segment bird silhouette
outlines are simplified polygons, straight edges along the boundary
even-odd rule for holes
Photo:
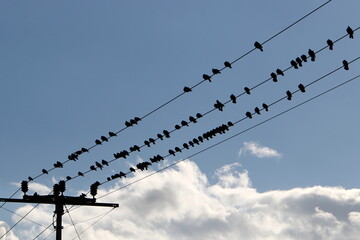
[[[226,61],[224,62],[224,66],[228,68],[232,68],[232,66],[230,62]]]
[[[292,99],[292,94],[289,90],[285,93],[287,94],[287,99],[290,100]]]
[[[277,82],[278,81],[277,76],[273,71],[270,75],[273,81],[273,82]]]
[[[205,74],[203,74],[203,79],[205,80],[209,80],[207,81],[211,82],[211,77],[209,75]]]
[[[300,56],[302,57],[300,57],[303,62],[307,62],[307,57],[304,53],[303,55]]]
[[[190,122],[197,123],[196,119],[192,116],[190,116],[189,119]]]
[[[313,50],[309,49],[308,52],[309,55],[311,59],[311,61],[315,61],[316,57],[315,52]]]
[[[192,147],[194,147],[194,143],[191,141],[189,141],[188,144]]]
[[[126,127],[131,127],[132,125],[130,122],[126,121],[125,124]]]
[[[80,176],[84,177],[84,174],[83,173],[79,171],[78,174],[78,176]]]
[[[63,164],[61,162],[57,161],[54,165],[55,168],[63,168]]]
[[[144,144],[149,147],[150,147],[150,142],[146,140],[145,139]]]
[[[298,67],[302,67],[302,60],[298,57],[294,60],[296,60],[296,63],[300,66]]]
[[[198,136],[198,140],[201,142],[203,142],[203,140],[204,140],[202,136]]]
[[[305,86],[303,84],[299,84],[298,87],[300,91],[304,93],[305,91]]]
[[[333,46],[334,44],[332,40],[328,39],[327,41],[328,47],[329,45],[329,50],[333,50]]]
[[[231,93],[230,98],[233,104],[234,102],[234,105],[237,101],[236,102],[237,99],[235,95],[233,93],[232,95]]]
[[[234,124],[230,121],[228,121],[227,125],[230,127],[234,126]]]
[[[136,117],[133,119],[137,122],[141,121],[141,118],[137,117]]]
[[[219,111],[223,111],[224,104],[222,103],[218,100],[216,100],[216,103],[214,105],[215,108],[219,109]]]
[[[349,38],[353,39],[354,37],[354,31],[353,30],[349,25],[346,30],[349,35]]]
[[[349,63],[345,60],[343,60],[343,66],[345,70],[349,70]]]
[[[256,41],[254,44],[255,48],[260,49],[258,50],[263,51],[263,47],[260,43]]]
[[[213,68],[212,71],[212,72],[214,75],[219,74],[222,72],[218,69]]]
[[[166,138],[170,138],[170,134],[167,130],[163,130],[163,133]]]
[[[136,170],[132,167],[131,167],[128,169],[132,172],[136,172]]]
[[[103,167],[103,165],[96,161],[95,164],[98,168],[100,168],[101,171]]]
[[[192,141],[193,143],[199,145],[200,144],[198,139],[194,138]]]
[[[101,140],[104,141],[108,142],[108,138],[104,136],[101,136]]]
[[[44,174],[48,174],[48,171],[46,169],[42,169],[42,173]]]
[[[179,125],[175,125],[175,129],[177,130],[181,129],[181,126]]]
[[[110,137],[114,137],[118,135],[117,134],[113,132],[110,131],[109,134]]]
[[[101,163],[104,165],[109,166],[108,162],[106,160],[102,160]]]
[[[261,115],[260,110],[257,106],[254,110],[256,114],[257,113],[259,115]]]
[[[281,69],[277,69],[276,72],[278,75],[284,76],[284,74],[282,70]]]
[[[182,126],[188,126],[188,123],[184,120],[182,120],[181,123]]]
[[[100,140],[96,139],[95,141],[96,145],[101,145],[102,144]]]
[[[69,182],[72,178],[71,176],[67,176],[66,178]]]
[[[191,92],[192,91],[191,88],[190,88],[186,86],[183,88],[184,93],[185,92]]]
[[[246,112],[245,116],[246,114],[246,118],[247,117],[251,119],[252,118],[252,114],[250,112]]]
[[[244,90],[249,96],[250,94],[250,89],[247,87],[245,87]]]
[[[268,111],[269,108],[267,104],[263,103],[262,106],[265,110],[266,111]]]
[[[201,113],[197,113],[196,116],[197,118],[201,118],[202,116],[202,114]]]
[[[120,178],[125,177],[126,179],[126,174],[124,172],[120,171],[119,174]]]
[[[175,151],[171,149],[167,152],[170,152],[168,153],[174,156],[175,156]]]
[[[298,64],[293,60],[291,60],[290,64],[291,62],[291,66],[292,66],[296,69],[298,69]]]
[[[175,147],[175,151],[178,152],[182,152],[180,148],[179,147]]]
[[[155,144],[155,139],[151,138],[149,138],[149,142],[153,144],[154,146]]]
[[[34,179],[33,178],[29,176],[28,179],[29,181],[33,181]]]
[[[83,153],[88,152],[88,149],[84,148],[81,149],[81,150]]]
[[[187,143],[184,143],[183,146],[185,149],[189,149],[189,147]]]
[[[91,167],[90,165],[90,170],[96,171],[96,168],[93,164]]]
[[[159,134],[157,134],[157,138],[161,140],[163,140],[163,134],[162,136],[159,132]]]
[[[134,125],[138,123],[133,119],[130,120],[131,125]]]

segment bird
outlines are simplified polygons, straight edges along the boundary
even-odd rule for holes
[[[159,134],[157,134],[157,138],[161,140],[163,140],[163,134],[162,136],[159,132]]]
[[[175,151],[178,152],[182,152],[180,148],[179,147],[175,147]]]
[[[145,139],[144,144],[149,147],[150,147],[150,142],[146,140]]]
[[[188,123],[184,120],[182,120],[181,123],[182,126],[188,126]]]
[[[168,153],[174,156],[175,156],[175,151],[171,149],[167,152],[170,152]]]
[[[305,86],[303,84],[299,84],[298,87],[300,91],[304,93],[305,91]]]
[[[177,124],[176,126],[175,124],[175,129],[177,130],[181,129],[181,126]]]
[[[136,117],[133,119],[137,122],[141,121],[141,118],[137,117]]]
[[[130,122],[126,121],[125,124],[126,127],[131,127],[132,125]]]
[[[88,149],[84,148],[81,149],[81,150],[83,153],[88,152]]]
[[[197,118],[201,118],[202,116],[202,114],[201,113],[197,113],[196,116]]]
[[[295,59],[297,63],[299,66],[300,67],[302,67],[302,60],[298,57]]]
[[[256,41],[254,44],[255,48],[256,48],[263,52],[263,48],[261,44],[260,43]]]
[[[183,146],[185,149],[189,149],[189,147],[187,143],[184,143]]]
[[[227,61],[225,61],[224,64],[224,66],[228,68],[232,68],[231,63]]]
[[[247,117],[251,119],[252,118],[252,114],[250,112],[246,112],[246,117]]]
[[[102,144],[100,140],[96,139],[95,141],[96,145],[101,145]]]
[[[120,178],[125,177],[126,179],[126,174],[124,172],[120,171],[119,176],[120,174]]]
[[[298,67],[297,63],[293,60],[290,61],[292,62],[290,62],[292,66],[296,69],[298,69]]]
[[[42,169],[42,173],[44,174],[48,174],[48,171],[46,169]]]
[[[349,25],[346,30],[349,35],[349,38],[353,39],[354,37],[354,31],[353,30]]]
[[[130,122],[132,125],[137,124],[137,122],[133,119],[131,119]]]
[[[216,100],[216,103],[214,105],[215,108],[219,109],[219,111],[223,111],[224,104],[222,103],[218,100]]]
[[[257,106],[254,110],[255,112],[256,113],[260,115],[261,115],[260,110]]]
[[[100,165],[100,163],[96,161],[95,164],[98,168],[100,168],[101,171],[103,167],[101,163]]]
[[[29,176],[28,179],[29,181],[33,181],[34,179],[33,178]]]
[[[183,88],[184,93],[185,92],[191,92],[192,91],[191,88],[190,88],[186,86]]]
[[[108,138],[104,136],[101,136],[101,140],[104,141],[108,142]]]
[[[63,168],[63,164],[61,162],[57,161],[54,165],[55,168]]]
[[[349,63],[345,60],[343,60],[343,66],[345,70],[349,70]]]
[[[66,178],[69,182],[72,178],[71,176],[67,176]]]
[[[278,75],[284,76],[284,74],[282,70],[281,69],[277,69],[276,72]]]
[[[78,174],[78,176],[80,176],[84,177],[84,174],[83,173],[79,171]]]
[[[273,81],[273,82],[277,82],[278,80],[277,81],[277,76],[273,71],[270,75]]]
[[[212,71],[212,72],[214,75],[219,74],[221,74],[221,71],[218,69],[213,68]]]
[[[151,138],[149,138],[149,142],[153,144],[154,146],[155,144],[155,139]]]
[[[92,165],[91,167],[90,165],[90,170],[96,171],[96,169],[94,165]]]
[[[134,145],[133,147],[134,151],[136,151],[140,152],[140,147],[138,145]]]
[[[332,40],[328,39],[327,41],[328,47],[329,45],[329,50],[333,50],[333,46],[334,44]]]
[[[170,138],[170,134],[167,130],[163,130],[163,133],[166,138]]]
[[[190,122],[197,123],[196,119],[192,116],[190,116],[189,119]]]
[[[118,135],[117,134],[113,132],[110,131],[109,134],[110,137],[114,137]]]
[[[104,165],[109,166],[108,162],[106,160],[102,160],[101,163]]]
[[[188,144],[192,147],[194,147],[194,143],[191,141],[189,141]]]
[[[300,56],[302,57],[300,57],[303,62],[307,62],[307,57],[304,53],[303,55]]]
[[[203,74],[203,79],[205,80],[209,80],[207,81],[211,82],[211,77],[209,75],[205,74]]]
[[[136,170],[132,167],[131,167],[128,169],[132,172],[136,172]]]
[[[111,177],[107,177],[107,181],[111,181],[112,180]]]
[[[198,140],[201,142],[203,142],[203,140],[204,140],[202,136],[198,136]]]
[[[234,124],[230,121],[228,121],[227,125],[230,127],[234,126]]]
[[[263,103],[262,106],[265,110],[266,111],[268,111],[269,108],[267,104]]]
[[[247,87],[245,87],[244,90],[249,96],[250,94],[250,89]]]
[[[231,93],[230,98],[233,104],[234,102],[234,105],[237,101],[235,100],[237,99],[235,95],[233,93],[232,95]]]
[[[199,145],[199,140],[195,138],[192,140],[193,143]]]
[[[289,90],[285,93],[287,94],[287,99],[290,100],[292,99],[292,94]]]
[[[316,56],[314,51],[310,49],[309,48],[308,53],[311,59],[311,61],[315,61]]]

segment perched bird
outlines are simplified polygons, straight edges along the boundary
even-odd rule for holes
[[[247,87],[245,87],[244,90],[246,93],[250,95],[250,89]]]
[[[128,169],[132,172],[136,172],[136,170],[132,167],[131,167]]]
[[[161,140],[163,140],[163,135],[159,134],[157,134],[157,138]]]
[[[61,162],[57,161],[54,165],[55,168],[63,168],[63,164]]]
[[[104,141],[108,142],[108,138],[104,136],[101,136],[101,140]]]
[[[151,138],[149,138],[149,142],[153,144],[154,146],[155,144],[155,139]]]
[[[188,123],[184,120],[182,120],[181,123],[182,126],[188,126]]]
[[[258,50],[263,51],[263,49],[262,45],[258,42],[256,41],[254,44],[255,48],[260,49]]]
[[[256,113],[260,115],[261,115],[260,110],[257,106],[254,110],[255,112]]]
[[[163,133],[166,138],[170,138],[170,134],[167,130],[163,130]]]
[[[103,167],[101,163],[100,165],[100,163],[96,161],[95,164],[98,168],[100,168],[101,171]]]
[[[48,174],[48,171],[46,169],[42,169],[42,173],[44,174]]]
[[[298,57],[295,59],[297,63],[299,66],[300,67],[302,67],[302,60]]]
[[[290,61],[292,62],[290,62],[292,66],[296,69],[298,69],[298,67],[297,63],[293,60]]]
[[[130,122],[126,121],[125,124],[126,127],[131,127],[132,125]]]
[[[219,74],[222,72],[218,69],[214,69],[213,67],[212,72],[214,75]]]
[[[96,171],[96,168],[93,164],[91,167],[90,165],[90,170]]]
[[[96,139],[95,142],[96,145],[101,145],[102,144],[100,140]]]
[[[183,88],[184,93],[185,92],[191,92],[192,91],[191,88],[190,88],[186,86]]]
[[[175,151],[171,149],[167,152],[170,152],[168,153],[174,156],[175,156]]]
[[[202,141],[204,140],[202,136],[199,136],[198,139],[200,142],[204,142]]]
[[[332,40],[328,39],[327,41],[328,47],[329,45],[329,50],[333,50],[333,46],[334,44]]]
[[[187,143],[184,143],[183,146],[185,149],[189,149],[189,147]]]
[[[205,74],[203,74],[203,79],[205,80],[209,80],[207,81],[211,82],[211,77],[209,75]]]
[[[284,76],[284,74],[282,70],[281,69],[277,69],[276,72],[278,75]]]
[[[130,120],[131,125],[137,124],[137,122],[133,119]]]
[[[180,148],[179,147],[175,147],[175,151],[178,152],[182,152]]]
[[[118,135],[117,134],[113,132],[110,131],[109,134],[110,137],[114,137]]]
[[[262,106],[265,110],[266,111],[268,111],[269,108],[267,104],[263,103]]]
[[[137,122],[141,121],[141,118],[137,117],[136,117],[133,119]]]
[[[196,119],[192,116],[190,116],[189,119],[190,122],[197,123]]]
[[[252,118],[252,114],[250,112],[246,112],[246,117],[247,117],[251,119]]]
[[[134,151],[136,151],[140,152],[140,147],[138,145],[134,145],[133,147]]]
[[[315,61],[316,56],[314,51],[310,49],[309,48],[308,53],[311,59],[311,61]]]
[[[149,147],[150,147],[150,142],[146,140],[145,139],[144,144]]]
[[[345,70],[349,70],[349,63],[345,60],[343,60],[343,66]]]
[[[181,129],[181,126],[179,125],[175,125],[175,129],[177,130]]]
[[[232,68],[231,63],[227,61],[225,61],[224,64],[224,66],[228,68]]]
[[[124,172],[120,171],[119,176],[120,174],[120,178],[125,177],[126,179],[126,174]]]
[[[79,171],[78,174],[78,176],[80,176],[84,177],[84,174],[83,173]]]
[[[202,114],[201,113],[197,113],[196,116],[197,118],[201,118],[202,116]]]
[[[107,181],[111,181],[111,177],[107,177]]]
[[[353,30],[349,25],[346,30],[349,35],[349,38],[353,39],[354,37],[354,31]]]
[[[193,143],[199,145],[199,140],[195,138],[192,140]]]
[[[109,166],[108,162],[106,160],[102,160],[101,163],[104,165]]]
[[[191,141],[189,141],[188,144],[192,147],[194,147],[194,143]]]
[[[215,108],[219,109],[219,111],[223,111],[224,104],[222,103],[218,100],[216,100],[216,103],[214,105]]]
[[[300,91],[304,93],[305,91],[305,86],[303,84],[299,84],[298,87]]]
[[[230,127],[234,126],[234,124],[230,121],[228,121],[227,125]]]
[[[237,101],[235,100],[237,99],[235,95],[233,93],[232,95],[231,93],[230,98],[233,104],[234,102],[234,105]]]
[[[270,75],[273,81],[273,82],[277,82],[278,81],[277,76],[273,71]]]
[[[302,57],[300,57],[303,62],[307,62],[307,57],[304,53],[303,55],[300,56]]]
[[[72,177],[68,176],[66,178],[68,181],[72,179]]]
[[[292,94],[289,90],[285,93],[287,94],[287,99],[290,100],[292,99]]]
[[[33,181],[34,179],[33,178],[29,176],[28,179],[29,181]]]

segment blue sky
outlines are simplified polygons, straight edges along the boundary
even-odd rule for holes
[[[192,86],[201,80],[204,73],[211,74],[211,68],[222,68],[224,61],[231,61],[252,49],[255,41],[262,42],[326,1],[257,1],[180,1],[108,1],[104,2],[94,1],[1,1],[0,6],[0,66],[0,102],[1,114],[0,157],[3,164],[0,175],[1,197],[9,197],[17,188],[16,183],[41,173],[42,168],[49,169],[57,161],[63,162],[71,152],[93,145],[96,138],[124,127],[124,122],[136,116],[142,116],[183,91],[183,86]],[[335,91],[191,159],[208,179],[210,185],[219,183],[215,173],[224,166],[239,163],[251,181],[251,187],[263,194],[270,191],[319,186],[338,186],[347,189],[358,188],[359,177],[358,126],[360,115],[357,105],[359,101],[359,81],[355,81]],[[211,83],[207,82],[141,121],[138,126],[127,129],[109,142],[80,157],[79,161],[66,164],[63,169],[57,169],[35,181],[50,188],[54,182],[88,169],[96,161],[113,159],[112,154],[144,141],[165,129],[170,130],[177,124],[198,112],[204,113],[212,108],[216,100],[227,101],[230,95],[243,93],[243,87],[251,87],[266,79],[278,68],[284,69],[290,66],[290,60],[307,53],[308,49],[318,50],[325,46],[327,39],[335,40],[345,35],[347,27],[358,28],[358,11],[360,4],[357,0],[342,1],[334,0],[326,6],[266,44],[263,52],[255,51],[212,79]],[[345,38],[334,45],[334,51],[325,50],[318,54],[315,62],[308,62],[299,70],[291,69],[277,83],[269,82],[253,90],[252,94],[240,97],[237,104],[227,104],[223,112],[215,111],[191,125],[175,132],[169,140],[157,141],[156,145],[133,154],[125,160],[115,161],[111,166],[68,183],[68,194],[76,194],[80,191],[86,191],[95,180],[103,181],[115,172],[128,170],[129,166],[157,154],[166,155],[168,150],[228,121],[237,121],[264,102],[270,103],[285,95],[286,90],[294,91],[299,83],[306,84],[341,66],[343,59],[351,60],[359,56],[359,39],[356,31],[354,39]],[[183,158],[266,119],[359,74],[357,70],[360,62],[350,64],[350,71],[341,70],[308,88],[306,93],[295,95],[292,101],[283,101],[271,108],[269,112],[241,122],[224,135],[168,159],[169,163]],[[2,210],[0,219],[11,225],[11,216]],[[278,154],[260,156],[256,154],[256,150]],[[9,209],[20,207],[8,204]],[[107,187],[113,187],[113,183],[107,183]]]

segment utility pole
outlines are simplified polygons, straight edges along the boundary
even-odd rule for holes
[[[60,181],[59,184],[55,184],[54,187],[53,195],[45,195],[41,196],[37,194],[30,196],[26,195],[28,188],[27,181],[22,181],[21,188],[24,193],[23,199],[18,199],[0,198],[0,202],[5,202],[28,203],[47,204],[51,204],[55,205],[56,223],[56,240],[62,240],[62,216],[64,213],[64,205],[73,205],[90,206],[107,207],[111,207],[115,208],[120,205],[113,203],[97,203],[95,197],[97,193],[97,188],[100,184],[97,182],[91,185],[90,192],[93,198],[87,198],[83,195],[79,197],[64,196],[63,193],[65,190],[65,181]]]

